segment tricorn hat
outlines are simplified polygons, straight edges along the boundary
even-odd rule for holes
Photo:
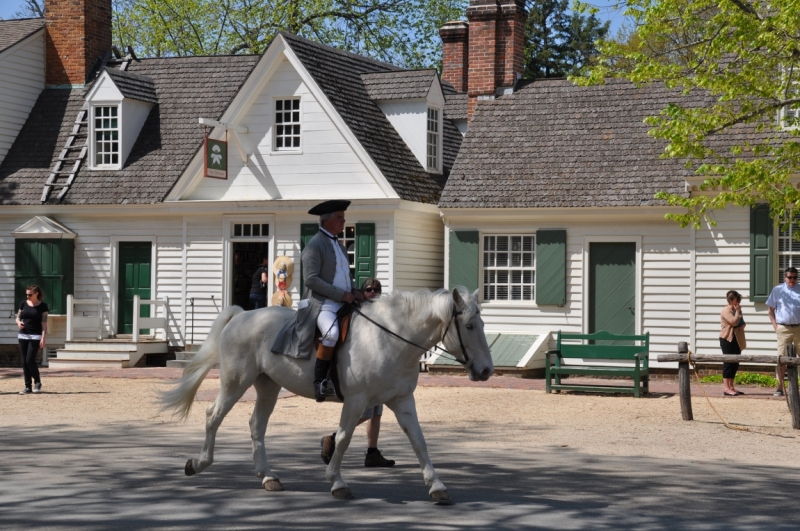
[[[319,216],[330,213],[341,211],[346,211],[351,202],[347,200],[328,200],[317,205],[308,211],[308,214]]]

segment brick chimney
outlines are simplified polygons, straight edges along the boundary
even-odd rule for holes
[[[524,0],[470,0],[466,13],[468,21],[468,60],[467,90],[468,94],[468,116],[470,121],[479,102],[493,100],[496,95],[512,91],[517,79],[522,75],[523,69],[524,28],[527,15]],[[449,80],[445,75],[445,55],[443,59],[443,78]],[[443,32],[454,23],[448,23],[442,28]],[[442,35],[445,50],[447,46],[444,35]]]
[[[57,86],[71,85],[83,86],[93,66],[112,47],[112,15],[111,0],[45,0],[46,16],[46,85]]]
[[[447,23],[438,31],[443,42],[442,63],[442,79],[452,84],[456,91],[464,93],[468,90],[469,47],[469,24],[464,21],[452,21]]]

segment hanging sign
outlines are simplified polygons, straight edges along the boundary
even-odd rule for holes
[[[219,179],[227,179],[227,141],[210,139],[206,136],[204,142],[204,176]]]

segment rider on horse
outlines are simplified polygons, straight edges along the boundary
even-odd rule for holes
[[[344,304],[363,299],[361,292],[354,287],[350,274],[350,265],[345,249],[336,236],[344,230],[345,212],[351,201],[331,200],[316,205],[307,213],[320,216],[320,230],[308,243],[302,252],[303,278],[306,290],[305,297],[312,313],[306,322],[315,323],[323,335],[317,350],[314,377],[314,388],[316,401],[321,402],[333,392],[323,385],[328,373],[332,356],[339,337],[337,313]]]

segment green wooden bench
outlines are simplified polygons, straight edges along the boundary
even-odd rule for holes
[[[636,398],[649,391],[648,357],[649,353],[649,332],[644,335],[616,335],[603,331],[592,334],[571,334],[558,331],[556,349],[546,352],[546,392],[565,390],[596,392],[632,393]],[[628,377],[633,378],[633,386],[621,386],[578,384],[562,384],[561,377],[567,375]],[[591,362],[587,365],[565,364],[563,362],[570,359],[583,359]],[[632,361],[632,365],[624,365],[604,363],[613,360]],[[612,344],[621,342],[627,344]]]

